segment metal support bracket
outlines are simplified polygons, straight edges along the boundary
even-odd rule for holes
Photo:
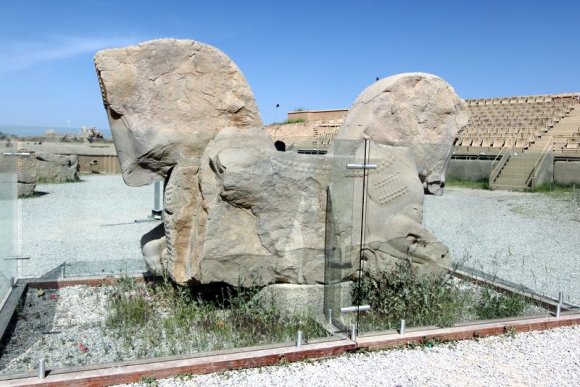
[[[29,152],[5,152],[4,151],[3,156],[15,156],[13,157],[22,156],[26,156],[26,157],[31,155],[31,153]]]
[[[358,164],[348,163],[346,167],[348,169],[377,169],[377,165],[375,164]]]
[[[341,313],[352,313],[357,312],[368,311],[371,309],[370,305],[359,305],[355,306],[343,307],[340,309]]]
[[[6,256],[8,257],[4,257],[1,259],[5,261],[18,260],[29,260],[30,258],[30,256]]]

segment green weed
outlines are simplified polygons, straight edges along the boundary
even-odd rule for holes
[[[42,177],[38,177],[36,181],[36,184],[61,184],[76,183],[85,182],[85,180],[81,180],[80,178],[74,179],[66,179],[63,181],[56,181],[48,179]]]
[[[405,319],[408,326],[431,325],[450,326],[460,319],[464,304],[467,302],[468,296],[460,291],[449,282],[451,277],[446,275],[417,275],[416,270],[409,262],[403,262],[396,265],[393,271],[382,273],[377,279],[366,273],[361,277],[360,285],[354,285],[352,295],[354,304],[371,304],[371,312],[362,316],[362,325],[369,329],[392,329],[398,327],[401,319]]]
[[[107,334],[113,335],[127,349],[137,352],[139,357],[163,356],[204,351],[225,349],[280,342],[289,342],[295,340],[296,332],[302,329],[306,338],[326,336],[326,332],[311,315],[303,314],[289,316],[282,314],[274,302],[256,301],[256,295],[261,287],[253,286],[248,288],[220,285],[185,287],[175,285],[168,280],[139,284],[127,277],[118,281],[109,295],[109,304],[110,312],[106,322]]]
[[[158,382],[157,379],[153,378],[154,377],[143,376],[140,381],[143,384],[149,387],[154,387],[158,386]]]
[[[269,125],[284,125],[296,123],[302,123],[307,122],[307,120],[302,118],[297,118],[295,119],[288,119],[284,121],[278,122],[274,122]]]
[[[571,193],[573,189],[573,185],[566,185],[554,183],[546,183],[537,187],[532,191],[536,192],[540,192],[556,194],[556,195],[561,194],[569,194]]]
[[[481,297],[478,303],[474,306],[474,310],[479,319],[491,319],[512,317],[522,315],[523,312],[527,304],[525,300],[522,296],[509,294],[509,295],[498,293],[488,288],[484,288],[481,294]]]
[[[467,188],[472,189],[480,189],[489,190],[490,188],[489,183],[489,179],[485,178],[486,179],[482,179],[475,181],[471,181],[455,179],[447,179],[444,184],[449,187]]]
[[[513,339],[515,338],[517,332],[515,328],[516,327],[510,326],[506,326],[504,329],[504,331],[505,335]]]
[[[496,319],[523,315],[528,304],[522,296],[510,294],[501,294],[486,285],[479,284],[479,292],[470,287],[461,289],[449,274],[431,275],[419,275],[409,262],[400,262],[392,271],[384,272],[377,278],[365,273],[361,278],[360,283],[355,282],[352,291],[353,305],[370,304],[371,310],[360,315],[361,329],[366,331],[398,328],[403,318],[408,327],[434,325],[444,327],[463,321],[469,316],[481,319]]]

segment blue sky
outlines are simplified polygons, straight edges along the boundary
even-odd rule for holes
[[[420,71],[436,74],[448,81],[462,98],[476,98],[580,91],[580,57],[579,30],[580,1],[544,1],[276,1],[112,1],[86,0],[66,1],[21,0],[2,3],[0,10],[0,123],[48,127],[67,127],[94,126],[109,130],[101,100],[92,59],[98,49],[126,46],[151,39],[166,37],[193,39],[215,46],[231,57],[243,72],[252,88],[265,123],[284,120],[287,112],[294,109],[348,108],[360,92],[378,77],[385,77],[396,73]]]

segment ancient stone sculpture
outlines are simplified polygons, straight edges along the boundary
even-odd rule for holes
[[[224,127],[248,128],[262,125],[252,93],[243,76],[234,63],[220,51],[202,43],[187,40],[161,39],[126,48],[100,51],[94,58],[107,113],[125,183],[132,186],[145,185],[157,180],[167,179],[164,223],[167,244],[157,239],[143,243],[145,251],[163,251],[165,268],[176,282],[183,283],[198,276],[196,260],[202,252],[205,224],[207,216],[198,180],[201,155],[209,142]]]
[[[169,168],[187,162],[194,166],[199,165],[199,159],[209,141],[221,130],[226,127],[248,128],[262,126],[253,95],[242,74],[234,63],[219,50],[201,43],[187,40],[160,39],[125,48],[100,51],[95,55],[95,62],[114,141],[116,146],[124,181],[131,186],[141,186],[167,177]]]
[[[263,129],[251,91],[237,67],[222,52],[197,42],[166,39],[143,43],[138,46],[98,52],[95,61],[105,104],[126,183],[130,185],[143,185],[162,178],[166,181],[163,223],[142,238],[142,248],[147,265],[155,274],[167,273],[178,283],[226,282],[231,284],[272,283],[316,284],[325,282],[325,249],[331,239],[343,261],[338,280],[349,280],[358,268],[357,226],[352,215],[360,211],[360,175],[345,168],[347,161],[361,154],[363,142],[351,142],[346,153],[337,148],[327,157],[278,152]],[[379,167],[369,174],[369,193],[366,239],[365,265],[375,272],[386,269],[399,259],[405,259],[429,270],[449,264],[448,250],[422,227],[423,187],[418,175],[415,156],[411,148],[382,141],[377,129],[365,132],[373,151],[371,158]],[[444,109],[451,118],[459,121],[460,109]],[[340,182],[346,179],[354,189],[350,194],[341,189]],[[344,137],[360,137],[345,126]],[[328,196],[336,208],[329,212]],[[425,154],[425,165],[429,166],[430,155]],[[437,173],[444,173],[444,167],[437,165]],[[427,180],[427,186],[442,179]],[[449,153],[435,158],[447,160]],[[335,226],[327,227],[329,216]],[[349,124],[358,127],[352,118]]]
[[[426,192],[440,194],[445,181],[445,172],[452,153],[453,144],[459,130],[467,125],[468,116],[466,103],[456,95],[452,87],[440,78],[431,74],[417,73],[407,73],[384,78],[372,84],[358,96],[346,117],[343,125],[337,136],[338,139],[355,139],[370,138],[381,144],[411,147],[414,151],[418,170]]]

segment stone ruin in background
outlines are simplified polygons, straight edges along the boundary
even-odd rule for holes
[[[160,274],[168,273],[178,284],[221,282],[232,284],[324,284],[327,198],[351,206],[354,213],[360,208],[359,199],[346,197],[333,183],[337,176],[344,178],[348,172],[342,164],[347,158],[336,149],[324,157],[277,151],[265,131],[251,89],[237,66],[219,50],[198,42],[186,40],[160,39],[125,48],[105,50],[96,53],[95,62],[103,98],[125,183],[131,186],[140,186],[164,179],[165,189],[163,223],[143,236],[141,243],[145,261],[152,272]],[[367,256],[372,272],[386,270],[399,260],[409,260],[422,270],[433,271],[450,265],[449,250],[421,225],[424,193],[440,193],[444,184],[446,168],[457,132],[467,124],[467,107],[446,82],[431,74],[413,73],[393,76],[371,84],[356,100],[337,136],[337,140],[354,145],[351,156],[360,155],[363,149],[352,140],[368,139],[379,168],[369,175],[369,195],[365,244],[372,250]],[[334,232],[341,251],[359,248],[352,217],[338,210],[334,215]],[[358,270],[358,255],[341,272],[342,280],[350,280]]]
[[[34,195],[37,184],[74,182],[79,180],[79,159],[78,155],[63,155],[45,152],[37,152],[29,150],[25,148],[20,148],[18,152],[28,153],[28,156],[19,156],[17,160],[17,190],[19,198]]]

